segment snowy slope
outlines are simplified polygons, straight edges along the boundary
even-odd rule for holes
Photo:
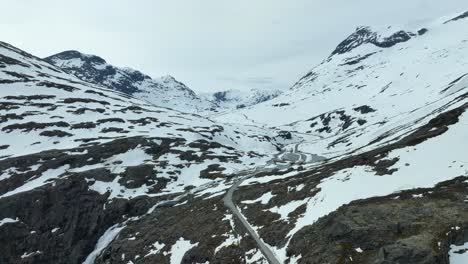
[[[171,108],[185,112],[195,113],[208,111],[216,105],[198,96],[188,87],[171,76],[166,76],[154,79],[140,72],[130,68],[120,68],[109,64],[103,59],[97,56],[93,55],[84,54],[77,51],[65,51],[45,58],[46,61],[60,68],[66,72],[76,76],[82,80],[99,85],[128,94],[158,106]]]
[[[468,138],[468,82],[466,65],[468,60],[468,19],[442,19],[422,28],[402,31],[391,27],[376,31],[369,28],[360,28],[340,45],[331,56],[296,83],[288,92],[268,102],[217,117],[218,120],[231,120],[237,123],[258,123],[290,130],[311,138],[298,146],[299,151],[315,153],[332,158],[322,165],[312,165],[304,171],[274,173],[253,177],[244,182],[238,191],[243,213],[253,227],[269,244],[281,263],[336,263],[345,258],[351,263],[398,263],[393,261],[406,258],[407,263],[447,263],[443,262],[423,262],[428,259],[445,257],[447,248],[453,241],[464,242],[461,237],[466,230],[466,222],[463,216],[442,214],[445,219],[422,220],[417,224],[402,219],[411,217],[402,210],[414,204],[431,211],[435,209],[428,204],[439,202],[433,193],[456,193],[447,187],[454,181],[464,193],[453,200],[458,202],[457,208],[446,209],[456,212],[466,207],[466,191],[456,179],[461,176],[464,183],[468,178],[468,162],[465,143]],[[337,209],[346,210],[353,201],[362,200],[361,206],[384,207],[403,198],[397,211],[380,219],[389,209],[380,209],[371,216],[381,222],[378,231],[370,229],[367,239],[362,231],[370,225],[357,213],[332,226]],[[385,221],[397,221],[414,242],[399,240]],[[440,251],[430,252],[431,243],[439,243]],[[441,238],[436,235],[452,229],[454,233]],[[421,226],[435,224],[440,226],[425,231]],[[387,237],[387,241],[377,242],[373,236]],[[372,197],[381,197],[379,203],[373,204]],[[424,213],[414,209],[414,218]],[[318,237],[322,235],[328,239],[320,243]],[[413,228],[422,228],[420,232],[411,233]],[[310,231],[312,241],[305,245]],[[275,236],[269,235],[276,230],[282,230]],[[313,229],[315,225],[320,225],[322,230]],[[407,197],[419,200],[409,202]],[[428,243],[423,246],[417,239]],[[405,252],[405,246],[413,250]],[[332,254],[326,248],[336,250]],[[454,228],[456,223],[463,227]]]
[[[101,86],[86,82],[38,58],[5,43],[0,42],[0,216],[2,229],[19,228],[21,232],[1,232],[0,240],[10,237],[12,243],[3,243],[0,251],[12,253],[0,256],[0,262],[15,263],[23,259],[34,262],[74,263],[78,260],[92,262],[126,226],[146,215],[152,219],[154,210],[163,204],[174,203],[201,190],[203,195],[210,196],[226,189],[224,181],[234,173],[267,163],[282,146],[293,142],[277,130],[267,130],[252,126],[219,124],[198,115],[185,113],[154,105],[123,93],[107,89]],[[170,260],[183,258],[186,242],[172,246],[172,254],[166,254]],[[39,209],[39,215],[32,209],[51,206],[55,209]],[[51,239],[50,234],[61,235],[60,239]],[[30,196],[37,205],[29,207]],[[28,239],[20,239],[24,234]],[[77,233],[77,229],[86,231]],[[92,219],[85,222],[81,219]]]
[[[468,20],[462,19],[445,23],[448,19],[442,19],[429,24],[402,30],[403,27],[384,27],[380,29],[360,28],[336,48],[332,55],[302,78],[288,91],[270,101],[255,106],[214,117],[218,120],[229,120],[236,123],[256,123],[271,126],[280,126],[286,129],[325,138],[309,147],[317,152],[343,152],[365,146],[389,131],[398,127],[402,129],[406,126],[411,127],[413,122],[419,122],[428,118],[432,113],[445,105],[461,94],[467,83],[466,71],[468,33],[465,29]]]
[[[263,130],[252,126],[229,126],[220,125],[202,117],[155,106],[122,93],[116,92],[78,80],[73,76],[61,71],[45,62],[2,42],[1,47],[2,61],[0,90],[2,118],[0,125],[0,136],[2,140],[2,159],[32,154],[53,149],[65,150],[107,143],[117,139],[138,137],[151,138],[160,144],[166,138],[173,141],[171,150],[182,153],[187,151],[201,157],[210,159],[207,163],[190,165],[180,159],[175,152],[160,157],[168,160],[170,166],[183,165],[194,171],[206,169],[209,164],[222,162],[215,160],[225,157],[228,163],[234,162],[227,167],[241,168],[246,164],[262,162],[261,156],[265,154],[264,160],[277,151],[277,146],[284,143],[284,139],[275,135],[279,132]],[[124,163],[118,166],[122,171],[127,166],[134,166],[144,163],[145,158],[151,159],[143,149],[138,148],[111,158],[120,160]],[[251,162],[246,154],[250,152],[255,153],[259,157],[253,157]],[[106,165],[93,163],[93,165],[85,165],[95,168]],[[198,148],[205,149],[203,145],[211,146],[204,153]],[[242,159],[243,163],[236,164],[238,159]],[[3,177],[9,178],[6,172]],[[129,165],[125,164],[128,157]],[[189,183],[195,181],[186,179]],[[76,167],[75,171],[82,170]]]

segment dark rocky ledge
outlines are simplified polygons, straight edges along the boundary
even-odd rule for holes
[[[332,52],[331,56],[338,54],[343,54],[348,52],[364,44],[370,43],[378,47],[385,48],[391,47],[399,43],[405,42],[409,40],[417,34],[409,32],[404,31],[400,31],[396,32],[389,36],[384,38],[380,38],[377,32],[373,32],[367,27],[358,27],[356,31],[347,38],[337,46],[335,50]]]

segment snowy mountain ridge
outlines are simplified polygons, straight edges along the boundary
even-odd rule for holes
[[[316,153],[330,159],[331,163],[313,172],[296,175],[308,175],[313,178],[321,175],[334,175],[314,182],[309,189],[317,194],[278,204],[279,197],[288,201],[287,195],[280,195],[280,190],[267,190],[255,197],[276,193],[277,200],[270,205],[270,212],[279,213],[286,222],[294,221],[295,227],[284,233],[285,239],[269,240],[281,263],[341,263],[338,259],[348,258],[351,263],[394,263],[401,258],[410,259],[409,263],[448,263],[447,249],[451,243],[460,243],[457,238],[442,239],[446,243],[443,250],[431,253],[421,253],[424,257],[419,258],[401,249],[400,241],[382,241],[386,254],[377,254],[374,247],[360,240],[359,235],[351,239],[346,232],[354,232],[357,227],[344,218],[340,220],[333,220],[339,208],[342,212],[357,200],[363,199],[362,207],[372,203],[372,196],[400,198],[398,193],[423,188],[432,188],[442,181],[451,181],[460,176],[466,177],[468,161],[460,144],[466,135],[466,117],[468,80],[466,67],[467,63],[468,19],[448,19],[443,19],[420,28],[419,33],[385,27],[382,33],[366,28],[360,28],[339,45],[330,56],[301,79],[288,91],[266,103],[215,116],[215,120],[229,120],[234,123],[261,124],[295,132],[307,139],[295,149],[307,153]],[[292,245],[300,246],[307,237],[316,241],[315,236],[319,236],[331,243],[337,240],[352,244],[348,251],[337,244],[333,251],[326,250],[327,243],[311,243],[295,253],[290,250]],[[258,220],[259,216],[251,212],[267,206],[248,206],[240,210],[257,223],[257,233],[266,234],[276,229],[278,224],[267,224]],[[336,237],[329,238],[320,228],[331,228],[326,232],[338,233]],[[295,178],[292,174],[288,183],[285,179],[283,188],[291,188],[291,181]],[[287,214],[300,209],[301,215],[297,218]],[[309,224],[316,221],[316,227],[304,228]],[[309,236],[305,231],[298,231],[305,228],[314,234]],[[411,250],[422,245],[414,243]],[[404,216],[398,211],[394,211],[400,218]],[[420,197],[421,193],[415,193],[412,197]],[[338,224],[334,232],[332,222]],[[462,220],[454,216],[455,223]],[[417,239],[421,234],[410,236]],[[367,225],[356,225],[368,229]],[[370,255],[359,255],[362,251]],[[443,232],[431,230],[432,233]]]
[[[77,77],[82,80],[106,87],[112,90],[116,90],[146,101],[158,106],[166,107],[190,113],[197,113],[205,115],[211,112],[217,112],[227,109],[236,109],[254,105],[272,99],[283,92],[278,89],[271,90],[261,89],[253,89],[245,91],[235,90],[236,89],[198,95],[184,84],[178,81],[173,77],[169,75],[157,78],[153,78],[138,71],[127,67],[121,68],[109,64],[99,56],[86,54],[77,51],[69,50],[45,58],[46,61]]]
[[[188,87],[171,76],[165,76],[154,79],[136,70],[129,68],[120,68],[109,64],[99,56],[84,54],[77,51],[65,51],[45,58],[46,61],[60,68],[66,72],[74,75],[83,80],[131,95],[138,98],[159,106],[171,108],[185,112],[193,112],[197,113],[201,112],[208,111],[216,105],[198,96]]]
[[[466,37],[463,29],[466,19],[450,23],[441,23],[427,28],[427,33],[389,47],[380,47],[371,42],[362,43],[342,54],[335,54],[325,60],[302,78],[288,91],[266,103],[217,116],[218,120],[231,120],[237,123],[263,124],[323,137],[339,139],[343,132],[354,130],[353,134],[367,136],[379,134],[378,128],[404,116],[408,116],[419,104],[421,108],[436,104],[443,98],[452,96],[448,90],[442,91],[453,82],[464,82],[463,76],[466,72],[464,68],[464,55]],[[347,143],[355,144],[360,141],[348,139],[329,148],[345,147]],[[265,116],[261,113],[272,113]]]
[[[390,26],[386,28],[375,29],[368,26],[364,26],[362,27],[358,27],[355,32],[338,45],[331,55],[342,54],[346,53],[362,45],[367,44],[371,44],[381,48],[386,48],[391,47],[399,43],[408,41],[412,38],[423,35],[427,32],[427,28],[421,28],[415,33],[409,31],[401,30],[396,30]]]

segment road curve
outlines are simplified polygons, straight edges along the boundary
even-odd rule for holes
[[[236,181],[233,186],[229,189],[227,193],[223,199],[225,206],[229,208],[229,210],[233,213],[246,229],[257,244],[259,248],[267,260],[271,264],[280,264],[280,261],[276,257],[269,247],[263,242],[256,232],[252,228],[245,218],[239,211],[237,207],[234,203],[232,199],[233,194],[243,181],[249,178],[249,175]]]
[[[268,168],[265,166],[255,168],[254,170],[246,170],[237,174],[237,179],[233,185],[229,189],[223,199],[224,204],[241,223],[255,241],[258,247],[270,264],[280,264],[280,262],[270,248],[263,241],[253,229],[234,203],[232,197],[237,188],[247,179],[253,176],[256,172],[273,170],[273,168]],[[299,146],[302,142],[296,143],[291,153],[283,150],[273,156],[273,158],[266,165],[274,165],[278,169],[287,169],[293,165],[289,163],[284,165],[280,165],[275,162],[280,161],[290,161],[294,162],[299,161],[310,163],[320,162],[327,158],[314,154],[309,154],[309,156],[299,150]],[[311,159],[308,161],[308,156]]]

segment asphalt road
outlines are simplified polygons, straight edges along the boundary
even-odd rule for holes
[[[234,193],[242,183],[242,182],[251,177],[257,172],[273,170],[270,168],[258,167],[252,171],[244,171],[238,178],[236,182],[232,185],[223,199],[224,204],[243,225],[257,244],[264,256],[270,264],[280,264],[280,262],[270,248],[263,241],[253,229],[234,203],[232,198]],[[276,164],[276,161],[296,162],[300,161],[307,162],[308,156],[298,150],[299,146],[302,142],[295,144],[293,151],[285,153],[284,150],[274,156],[272,160],[267,163],[267,165],[275,164],[277,168],[282,169],[293,166],[290,163],[282,165],[280,164]],[[326,158],[315,154],[310,154],[310,158],[309,162],[311,163],[323,161]]]
[[[257,244],[259,249],[260,249],[264,256],[270,264],[280,264],[280,262],[271,250],[263,241],[253,229],[244,217],[239,211],[237,207],[233,202],[232,198],[233,194],[243,181],[249,178],[249,176],[246,176],[237,181],[228,191],[223,200],[225,204],[229,209],[243,225]]]
[[[223,199],[224,204],[241,223],[255,241],[259,249],[270,264],[279,264],[281,263],[276,256],[271,250],[252,228],[246,219],[240,212],[238,208],[234,203],[232,198],[234,193],[243,182],[257,173],[262,172],[271,171],[275,168],[265,168],[274,164],[276,169],[286,169],[292,166],[291,162],[293,163],[298,161],[307,162],[308,156],[298,150],[299,146],[302,142],[296,144],[291,152],[282,151],[279,153],[274,155],[272,159],[268,161],[266,166],[264,166],[258,167],[252,170],[246,170],[238,173],[237,179],[233,185],[229,189]],[[148,210],[147,214],[151,214],[157,207],[170,207],[179,203],[180,201],[198,190],[202,190],[209,187],[213,187],[217,183],[209,183],[192,190],[188,191],[176,197],[172,200],[161,201]],[[324,160],[326,158],[314,154],[310,154],[310,159],[308,162],[312,163]],[[287,162],[284,164],[277,164],[277,161]]]

